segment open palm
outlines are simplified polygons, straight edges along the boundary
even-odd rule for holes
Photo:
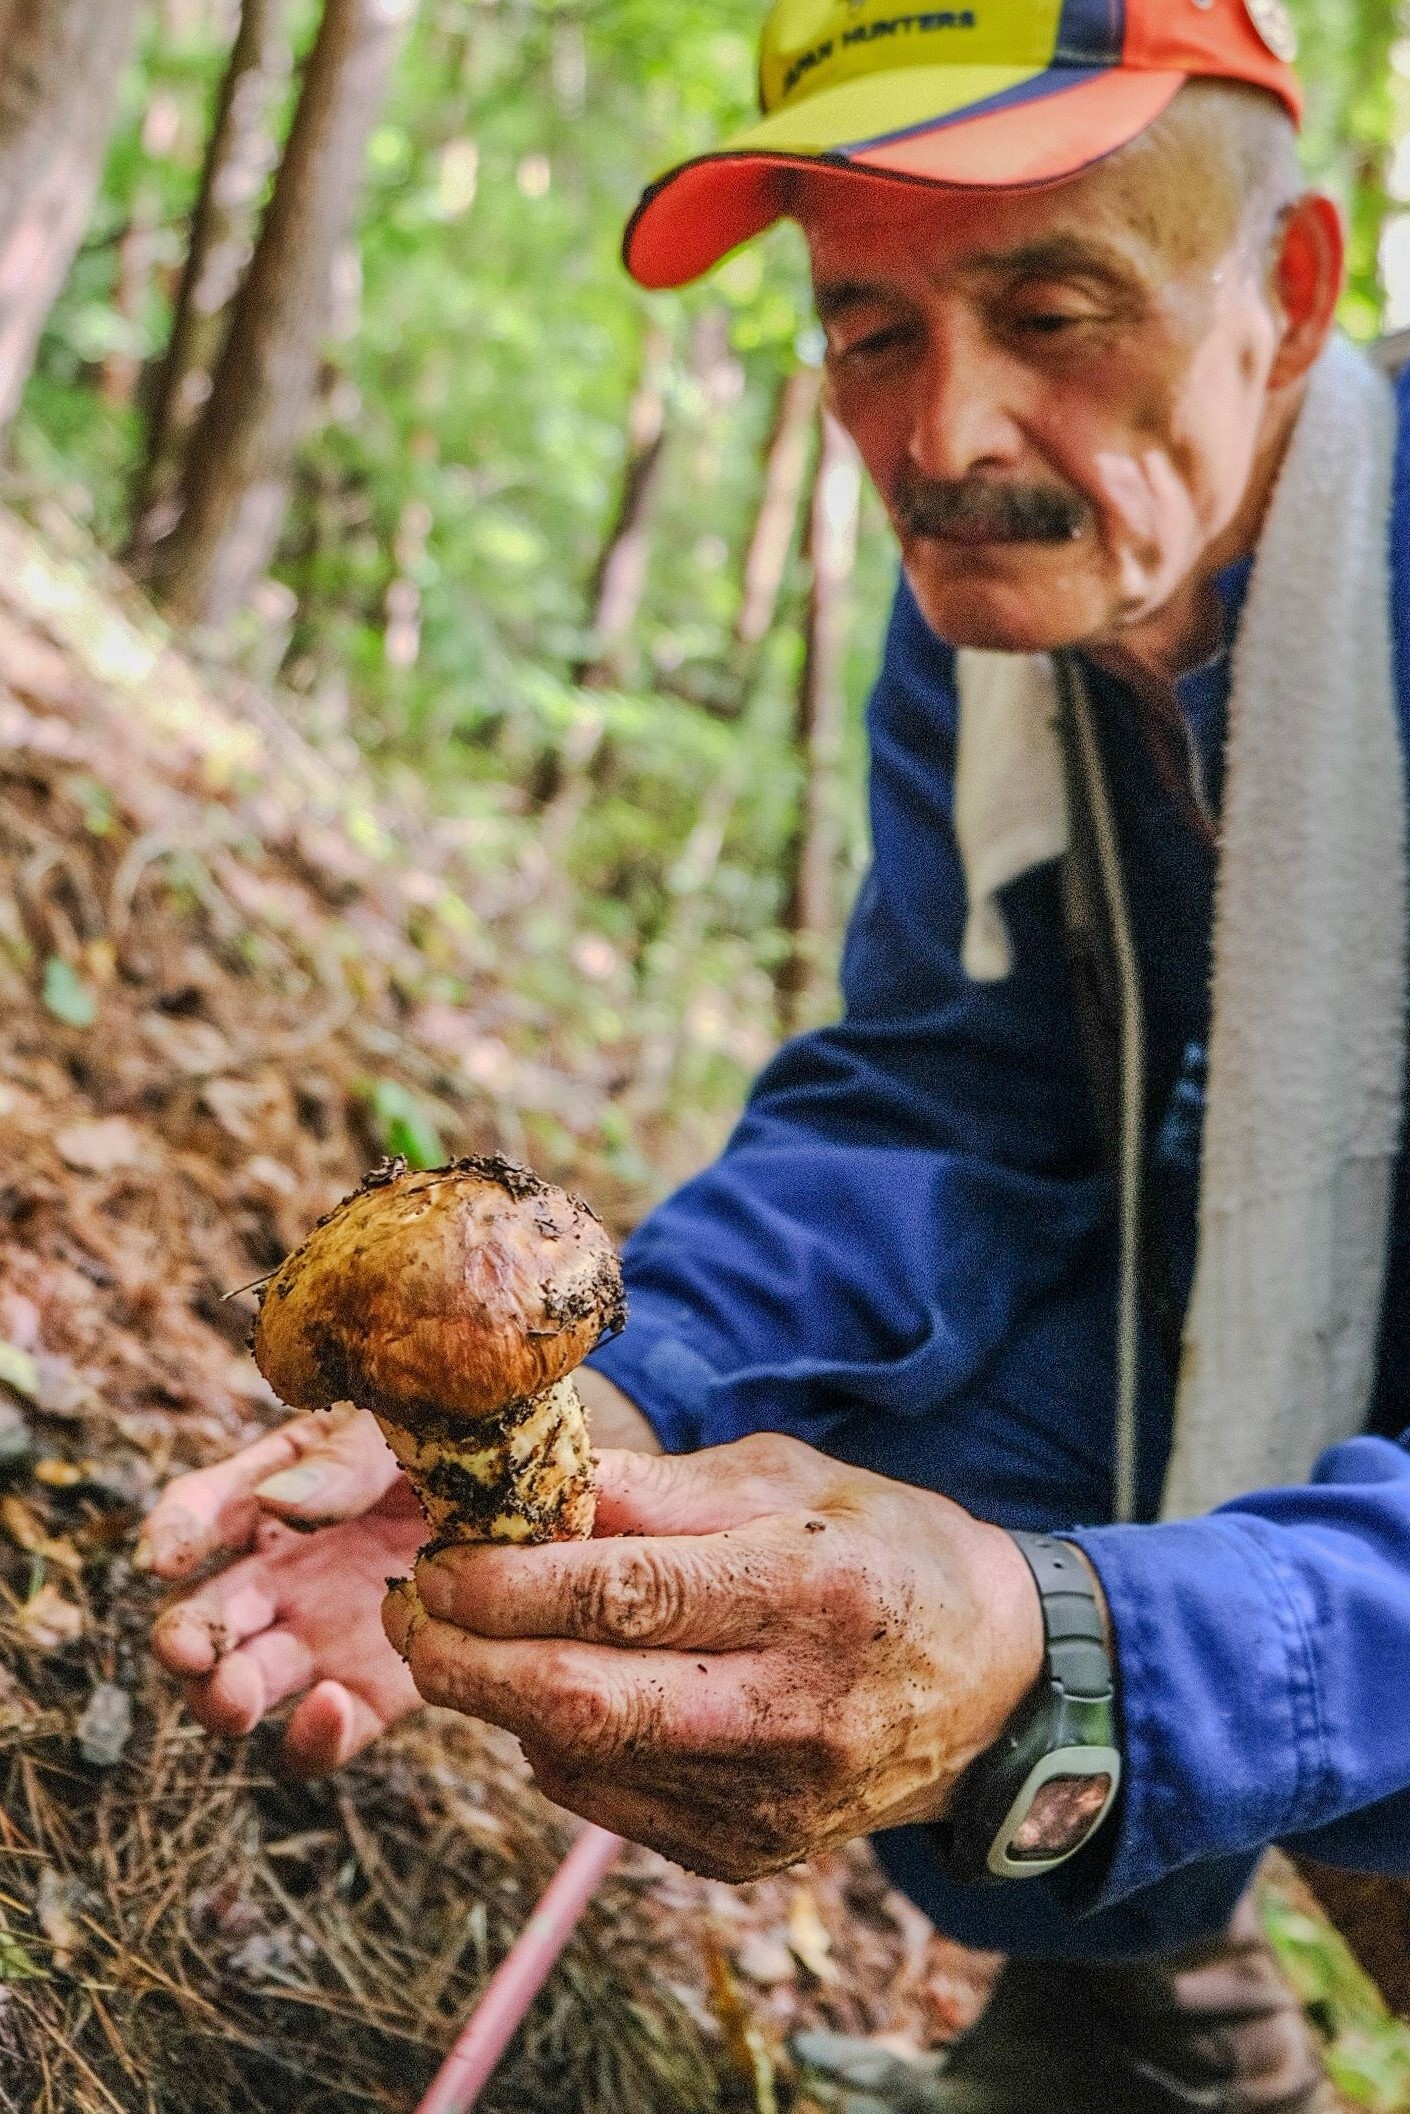
[[[330,1428],[330,1419],[302,1419],[218,1468],[182,1478],[166,1493],[146,1525],[143,1554],[149,1569],[178,1580],[218,1550],[244,1547],[250,1552],[163,1610],[152,1636],[159,1659],[184,1680],[192,1715],[214,1732],[239,1736],[289,1697],[301,1697],[284,1733],[283,1754],[290,1768],[308,1776],[334,1770],[420,1702],[409,1672],[385,1639],[379,1615],[388,1577],[409,1572],[427,1531],[418,1506],[369,1417]],[[298,1518],[356,1514],[303,1532],[270,1515],[283,1483],[285,1514]]]

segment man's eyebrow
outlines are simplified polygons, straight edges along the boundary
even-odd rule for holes
[[[1140,281],[1140,270],[1119,250],[1077,233],[1057,233],[1011,248],[988,252],[974,252],[957,261],[951,272],[958,277],[975,275],[1013,279],[1032,278],[1077,278],[1100,281],[1129,293]],[[889,297],[886,283],[851,277],[817,282],[813,295],[818,319],[826,326],[857,308]]]
[[[815,288],[814,295],[816,312],[820,321],[825,324],[836,320],[849,311],[884,296],[885,290],[882,286],[855,279],[820,282]]]
[[[1066,277],[1093,278],[1129,286],[1140,277],[1137,268],[1119,250],[1076,233],[1059,233],[1005,250],[973,254],[963,260],[960,270],[1007,277]]]

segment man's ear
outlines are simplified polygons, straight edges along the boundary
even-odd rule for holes
[[[1271,264],[1269,290],[1282,322],[1282,334],[1269,379],[1271,388],[1285,387],[1300,381],[1315,361],[1331,331],[1344,278],[1345,237],[1339,209],[1329,197],[1308,191],[1284,211]]]

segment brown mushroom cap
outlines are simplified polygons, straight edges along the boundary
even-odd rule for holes
[[[347,1400],[411,1429],[492,1416],[551,1387],[625,1318],[620,1267],[609,1236],[589,1206],[498,1157],[465,1159],[431,1172],[407,1172],[404,1162],[386,1163],[322,1222],[267,1283],[255,1329],[254,1353],[261,1371],[286,1404],[308,1410]]]

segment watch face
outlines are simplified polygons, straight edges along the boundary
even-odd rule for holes
[[[1111,1775],[1105,1773],[1073,1775],[1054,1774],[1036,1788],[1027,1811],[1005,1846],[1005,1854],[1011,1862],[1050,1862],[1065,1857],[1082,1844],[1102,1814],[1114,1788]]]

